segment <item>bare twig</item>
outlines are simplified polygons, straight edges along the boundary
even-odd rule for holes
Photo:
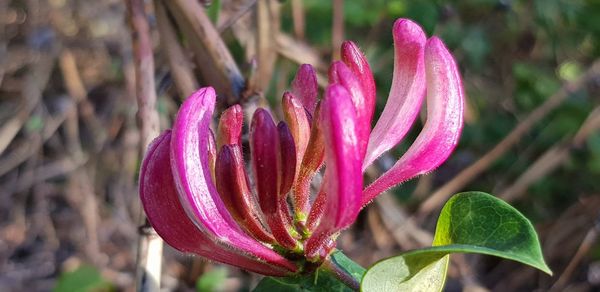
[[[161,42],[164,46],[171,71],[176,86],[183,100],[185,98],[198,89],[198,82],[193,73],[190,63],[179,42],[172,24],[169,19],[165,8],[162,2],[158,0],[154,0],[158,29],[160,34]]]
[[[597,131],[600,127],[600,108],[597,108],[591,112],[574,137],[566,141],[557,144],[550,148],[543,154],[509,187],[499,193],[499,197],[507,201],[512,201],[520,197],[526,191],[529,186],[561,165],[568,159],[571,153],[572,149],[579,147],[586,141],[589,136]]]
[[[67,114],[71,109],[67,108],[65,112],[59,115],[59,117],[46,119],[41,135],[33,135],[22,145],[18,145],[15,149],[0,160],[0,176],[6,174],[29,158],[37,152],[46,140],[47,140],[54,134],[61,124],[65,121]],[[74,107],[72,104],[68,107]]]
[[[462,171],[451,180],[445,184],[436,191],[420,206],[419,211],[420,216],[425,216],[438,207],[452,194],[462,188],[487,169],[490,165],[504,154],[513,146],[535,125],[555,109],[574,92],[581,89],[590,79],[595,78],[600,74],[600,61],[596,61],[582,76],[575,81],[567,84],[532,112],[521,122],[501,141],[496,146],[477,161]]]
[[[240,98],[240,94],[244,87],[244,80],[236,63],[217,30],[206,14],[205,10],[198,1],[190,0],[174,0],[170,1],[163,1],[174,16],[179,28],[188,39],[204,82],[214,87],[219,95],[225,98],[227,104],[237,104]]]
[[[133,40],[136,78],[136,97],[138,105],[137,119],[141,137],[141,149],[140,153],[144,153],[146,148],[159,132],[159,117],[155,107],[156,103],[156,97],[154,77],[154,62],[149,28],[143,0],[127,0],[127,6]],[[137,287],[138,291],[160,291],[162,256],[162,240],[154,234],[148,232],[140,235],[138,246],[138,256],[137,260],[138,268]],[[139,224],[144,225],[145,217],[140,209]]]
[[[3,153],[28,119],[31,113],[42,97],[42,92],[48,82],[54,63],[54,57],[51,55],[45,55],[41,54],[39,57],[39,61],[31,65],[32,66],[26,75],[22,90],[22,105],[13,118],[3,124],[0,130],[0,154]]]
[[[256,74],[252,75],[257,79],[250,81],[249,87],[250,91],[257,92],[264,92],[268,87],[272,77],[275,65],[277,59],[275,38],[278,34],[279,30],[279,4],[272,0],[258,0],[256,7],[257,47],[257,61],[258,65]]]
[[[292,17],[293,21],[294,33],[297,39],[303,40],[305,36],[305,14],[302,0],[291,0]]]
[[[278,51],[281,55],[289,59],[298,64],[310,64],[318,70],[322,72],[326,72],[328,66],[323,60],[321,56],[317,50],[305,43],[296,40],[290,36],[280,32],[276,39]]]
[[[594,245],[598,238],[598,226],[594,226],[590,228],[583,240],[579,246],[575,254],[571,259],[569,263],[558,279],[551,288],[550,291],[563,291],[564,286],[565,286],[571,277],[576,268],[579,264],[583,258],[590,250]]]
[[[242,0],[238,1],[232,1],[229,6],[234,10],[230,12],[227,17],[220,18],[217,25],[217,29],[219,33],[223,33],[224,31],[235,23],[249,12],[250,12],[253,5],[256,4],[256,0]]]
[[[340,60],[340,48],[344,39],[344,0],[333,0],[333,13],[332,36],[332,60]]]
[[[5,28],[6,24],[4,20],[0,20],[0,84],[2,84],[4,73],[6,67],[7,55],[7,42],[8,44],[7,34]],[[7,10],[9,1],[7,0],[0,0],[0,15],[2,15],[2,19],[6,19]]]

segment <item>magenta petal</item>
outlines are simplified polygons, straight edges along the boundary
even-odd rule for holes
[[[182,105],[174,123],[171,144],[171,164],[176,185],[181,202],[188,215],[196,225],[208,238],[223,245],[232,247],[241,252],[253,255],[265,262],[292,270],[296,270],[296,266],[275,252],[255,240],[244,233],[232,218],[216,190],[208,165],[207,139],[210,132],[209,127],[215,104],[216,94],[210,86],[199,90],[190,96]]]
[[[254,272],[276,276],[290,275],[289,269],[283,269],[268,264],[247,254],[236,253],[225,246],[221,246],[210,240],[201,232],[187,216],[179,200],[172,174],[170,162],[170,150],[171,132],[167,131],[157,137],[149,147],[140,169],[140,197],[142,205],[150,223],[161,237],[171,246],[182,252],[193,253],[206,258],[236,266]]]
[[[321,110],[321,121],[325,143],[326,170],[324,175],[328,178],[325,191],[327,195],[325,205],[325,210],[315,231],[306,244],[306,254],[308,258],[314,258],[324,242],[329,236],[346,227],[355,221],[361,207],[362,173],[361,169],[362,161],[360,157],[360,148],[357,133],[357,116],[350,95],[346,89],[339,85],[330,85],[326,90],[325,97]]]
[[[373,112],[374,104],[370,104],[366,97],[368,94],[363,88],[357,77],[343,62],[337,61],[331,65],[329,73],[330,84],[340,84],[349,92],[356,111],[357,119],[357,133],[361,151],[361,158],[363,158],[367,147],[371,126],[371,120]]]
[[[454,149],[458,142],[463,125],[463,116],[464,96],[462,83],[458,68],[452,56],[440,39],[433,37],[426,43],[425,58],[427,85],[427,120],[421,132],[413,144],[394,166],[380,177],[372,184],[365,189],[364,193],[363,204],[367,203],[378,194],[395,185],[419,175],[432,171],[446,160]]]
[[[295,179],[297,159],[296,158],[296,147],[292,133],[286,123],[280,122],[277,126],[280,144],[280,165],[281,179],[279,189],[279,195],[286,197],[292,186]]]
[[[250,236],[267,243],[274,243],[275,241],[268,231],[263,227],[259,218],[261,214],[257,207],[256,199],[249,189],[241,146],[235,145],[223,145],[218,155],[215,168],[216,184],[217,189],[224,203],[232,215],[236,220],[247,232]]]
[[[399,19],[394,23],[393,33],[395,50],[393,80],[389,96],[384,109],[371,134],[367,151],[363,166],[363,171],[383,153],[399,143],[409,130],[419,112],[424,95],[426,85],[423,53],[426,41],[426,37],[422,29],[415,23],[406,19]]]
[[[243,123],[243,112],[241,106],[237,104],[230,107],[223,112],[220,118],[218,127],[217,136],[217,145],[219,150],[222,145],[231,145],[236,144],[241,145],[241,135]]]
[[[369,129],[370,127],[375,107],[376,97],[376,88],[374,78],[367,60],[366,58],[357,45],[350,41],[346,41],[342,44],[341,53],[342,60],[350,70],[358,79],[363,89],[364,101],[363,100],[364,108],[364,113],[362,114],[367,122]]]
[[[290,233],[292,230],[288,223],[287,216],[288,210],[282,208],[285,197],[279,193],[279,186],[282,180],[281,174],[280,151],[279,132],[271,116],[266,110],[260,108],[255,111],[253,116],[250,131],[250,148],[252,156],[252,165],[256,188],[260,207],[271,230],[273,235],[279,244],[291,250],[297,249],[299,244],[296,240]]]
[[[292,88],[292,92],[295,97],[299,98],[306,110],[312,115],[316,107],[317,98],[318,94],[318,86],[316,74],[312,66],[308,64],[302,64],[298,70],[294,79],[291,84]]]

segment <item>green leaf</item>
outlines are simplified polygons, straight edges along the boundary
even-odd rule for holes
[[[491,195],[480,192],[467,192],[455,195],[448,201],[442,210],[438,221],[434,238],[433,246],[454,245],[441,248],[451,252],[488,254],[520,262],[541,270],[551,275],[551,271],[544,261],[538,237],[530,221],[517,210],[505,202]]]
[[[227,277],[227,270],[224,268],[217,268],[207,272],[197,279],[196,284],[196,291],[201,292],[207,292],[214,291],[218,290]]]
[[[99,271],[94,267],[86,265],[82,265],[74,271],[62,273],[60,276],[56,285],[52,291],[55,292],[76,292],[99,291],[112,291],[112,285],[107,281],[103,279]]]
[[[267,277],[262,279],[253,291],[258,292],[264,291],[267,292],[305,291],[341,291],[348,292],[353,291],[342,282],[331,272],[323,268],[319,268],[316,272],[309,275],[301,275],[283,278]],[[338,250],[331,254],[331,261],[356,279],[361,279],[365,271],[365,269],[351,260]]]
[[[211,5],[207,7],[206,12],[209,17],[214,24],[217,24],[218,20],[221,10],[222,7],[221,0],[214,0],[209,4]]]
[[[356,279],[360,282],[366,271],[364,268],[353,261],[340,251],[337,250],[331,254],[331,261],[346,272],[346,273],[350,275]]]
[[[447,268],[449,260],[449,255],[444,252],[429,252],[421,250],[417,250],[383,260],[370,267],[365,275],[361,283],[361,291],[421,291],[425,292],[436,291],[442,291],[445,281]]]
[[[441,291],[444,285],[449,256],[452,253],[475,253],[492,255],[520,262],[541,270],[551,275],[552,273],[544,261],[537,235],[531,223],[518,211],[508,204],[493,196],[479,192],[469,192],[455,195],[446,203],[439,217],[432,247],[410,251],[401,255],[383,260],[372,266],[367,272],[362,280],[361,287],[363,291],[399,290],[404,291]]]

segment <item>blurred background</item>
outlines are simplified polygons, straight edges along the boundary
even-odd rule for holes
[[[145,71],[156,84],[137,82],[156,92],[160,129],[167,129],[183,98],[196,87],[210,84],[219,90],[221,106],[241,102],[247,111],[269,104],[277,114],[279,101],[300,63],[312,63],[318,70],[323,84],[328,62],[338,57],[338,47],[344,39],[354,40],[367,55],[376,77],[378,89],[377,116],[383,107],[392,80],[393,60],[392,24],[397,17],[411,18],[421,24],[429,35],[438,35],[445,41],[460,65],[468,97],[465,127],[460,145],[451,158],[436,171],[388,191],[363,211],[356,224],[339,238],[338,247],[364,267],[405,250],[429,245],[440,208],[452,193],[474,189],[495,194],[522,211],[536,225],[547,262],[554,272],[553,277],[519,264],[490,257],[470,255],[454,255],[446,291],[600,291],[600,245],[598,241],[600,201],[600,0],[486,0],[428,1],[214,0],[132,1],[104,0],[0,0],[0,291],[134,291],[137,253],[141,222],[136,184],[141,154],[151,134],[140,130],[136,112],[136,48],[152,48],[155,70]],[[183,255],[166,246],[164,250],[162,286],[169,291],[247,291],[261,278],[246,272]],[[390,167],[411,142],[407,142],[382,158],[368,173],[368,181]],[[132,43],[131,19],[149,23],[150,42],[146,43],[138,30]],[[406,140],[411,141],[419,133],[420,121]],[[145,9],[127,9],[126,1]]]

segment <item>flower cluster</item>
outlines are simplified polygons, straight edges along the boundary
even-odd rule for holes
[[[209,87],[198,90],[184,102],[176,117],[172,130],[164,132],[149,147],[140,173],[140,197],[149,221],[161,237],[175,249],[266,275],[283,276],[303,271],[308,264],[318,265],[333,251],[337,234],[354,222],[360,210],[381,192],[393,186],[434,169],[446,160],[458,142],[463,123],[463,88],[455,61],[440,39],[434,37],[427,39],[421,28],[410,20],[398,19],[393,28],[395,59],[392,85],[386,105],[375,127],[371,129],[376,93],[373,75],[365,57],[354,43],[347,41],[341,47],[342,60],[332,63],[329,72],[329,84],[320,100],[315,72],[310,65],[301,65],[288,93],[283,94],[282,105],[284,120],[276,124],[268,110],[258,108],[252,116],[249,137],[250,166],[246,167],[241,139],[243,123],[242,107],[235,105],[223,112],[215,133],[210,128],[216,98],[214,90]],[[363,172],[376,159],[401,141],[410,128],[418,114],[426,95],[427,119],[421,132],[405,154],[386,172],[363,189]],[[315,187],[314,176],[324,167],[321,185]]]

